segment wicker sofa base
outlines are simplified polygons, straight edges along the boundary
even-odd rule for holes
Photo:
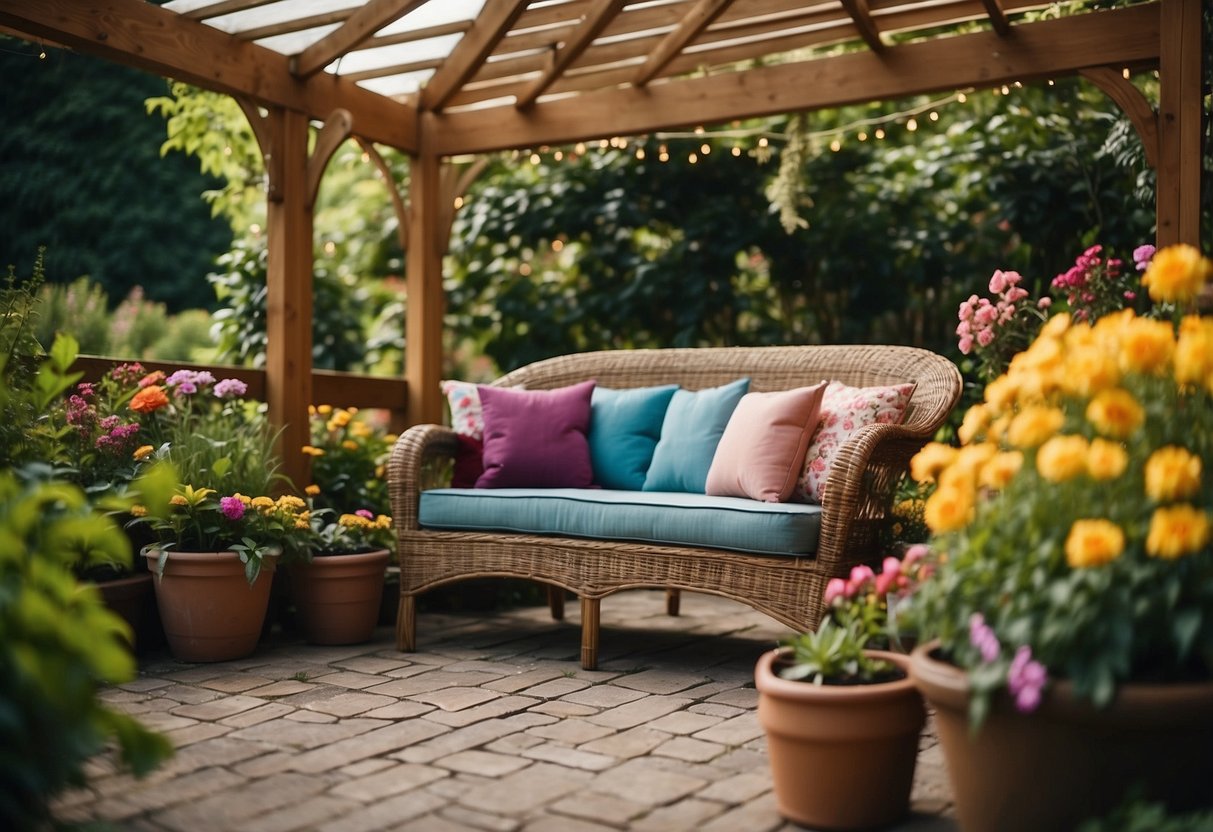
[[[597,663],[600,600],[605,596],[626,588],[667,587],[671,611],[676,610],[679,590],[706,592],[740,601],[797,630],[815,628],[821,615],[823,588],[830,577],[847,575],[854,564],[879,562],[890,524],[893,493],[913,454],[934,435],[959,397],[962,382],[957,368],[942,356],[915,347],[862,345],[792,346],[600,351],[552,358],[522,367],[495,381],[494,386],[549,390],[594,378],[601,387],[622,389],[673,383],[694,391],[748,377],[753,392],[788,390],[832,379],[854,387],[914,383],[912,394],[901,424],[870,424],[856,430],[839,449],[826,481],[816,553],[813,557],[745,554],[721,549],[499,532],[424,529],[419,520],[420,495],[426,487],[439,487],[432,461],[455,456],[461,444],[451,427],[417,424],[400,435],[388,466],[388,481],[399,545],[401,588],[397,641],[402,651],[416,648],[416,595],[439,585],[463,579],[490,576],[529,578],[576,593],[582,604],[582,665],[591,670]],[[553,614],[559,617],[563,600],[553,598]]]
[[[581,598],[581,664],[584,669],[597,668],[600,601],[603,597],[624,589],[652,587],[705,592],[740,601],[797,630],[814,629],[820,616],[820,600],[826,577],[812,569],[813,558],[749,555],[721,550],[541,536],[421,531],[409,533],[411,551],[419,553],[401,561],[402,594],[397,622],[397,647],[404,652],[416,650],[416,595],[440,585],[475,577],[510,577],[530,579],[571,591]],[[669,610],[676,615],[678,595],[670,595]],[[553,617],[560,617],[560,601],[553,601]]]

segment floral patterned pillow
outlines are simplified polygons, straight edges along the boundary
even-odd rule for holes
[[[479,441],[483,439],[484,425],[480,399],[477,387],[474,383],[448,380],[441,382],[441,390],[447,398],[451,415],[451,427],[457,433]]]
[[[867,425],[888,423],[897,424],[901,422],[915,386],[911,383],[890,386],[857,388],[835,381],[828,385],[823,399],[817,428],[807,451],[803,470],[793,497],[796,501],[818,503],[822,502],[826,480],[839,450],[856,431]]]

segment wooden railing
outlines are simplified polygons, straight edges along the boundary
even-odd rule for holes
[[[382,409],[390,413],[390,430],[398,432],[404,429],[408,399],[408,387],[404,379],[314,369],[312,376],[314,404],[330,404],[334,406]],[[198,371],[208,370],[217,378],[236,378],[248,385],[247,398],[264,401],[266,397],[266,374],[264,370],[222,365],[206,365],[181,362],[139,361],[149,372],[159,370],[169,373],[182,368]],[[124,363],[123,359],[86,355],[81,355],[73,367],[84,374],[85,381],[97,381],[115,365]]]

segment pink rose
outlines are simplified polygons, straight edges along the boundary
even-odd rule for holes
[[[973,343],[973,338],[969,335],[965,335],[959,340],[958,347],[962,354],[967,355],[972,351]]]
[[[977,341],[980,346],[985,347],[990,345],[994,340],[994,334],[992,330],[987,328],[980,331],[977,336]]]
[[[824,604],[828,606],[832,605],[835,601],[846,597],[847,583],[841,578],[832,578],[827,584],[824,595]]]

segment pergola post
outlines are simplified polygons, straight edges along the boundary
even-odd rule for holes
[[[309,193],[308,160],[309,121],[305,113],[278,107],[270,111],[271,145],[267,167],[281,172],[275,195],[272,188],[267,210],[268,242],[266,378],[266,398],[270,422],[281,428],[278,449],[284,463],[283,471],[300,489],[309,483],[308,459],[300,450],[309,440],[308,407],[312,400],[313,232],[312,200]]]
[[[1162,0],[1160,26],[1160,56],[1159,157],[1157,171],[1157,243],[1159,247],[1177,243],[1200,244],[1202,21],[1202,4],[1188,0]]]
[[[405,361],[405,373],[408,389],[407,424],[440,423],[442,419],[440,385],[443,362],[443,330],[445,302],[442,274],[442,258],[449,239],[449,225],[443,223],[442,197],[443,191],[441,158],[432,151],[429,132],[423,124],[419,153],[410,158],[409,222],[406,279],[407,301]]]

